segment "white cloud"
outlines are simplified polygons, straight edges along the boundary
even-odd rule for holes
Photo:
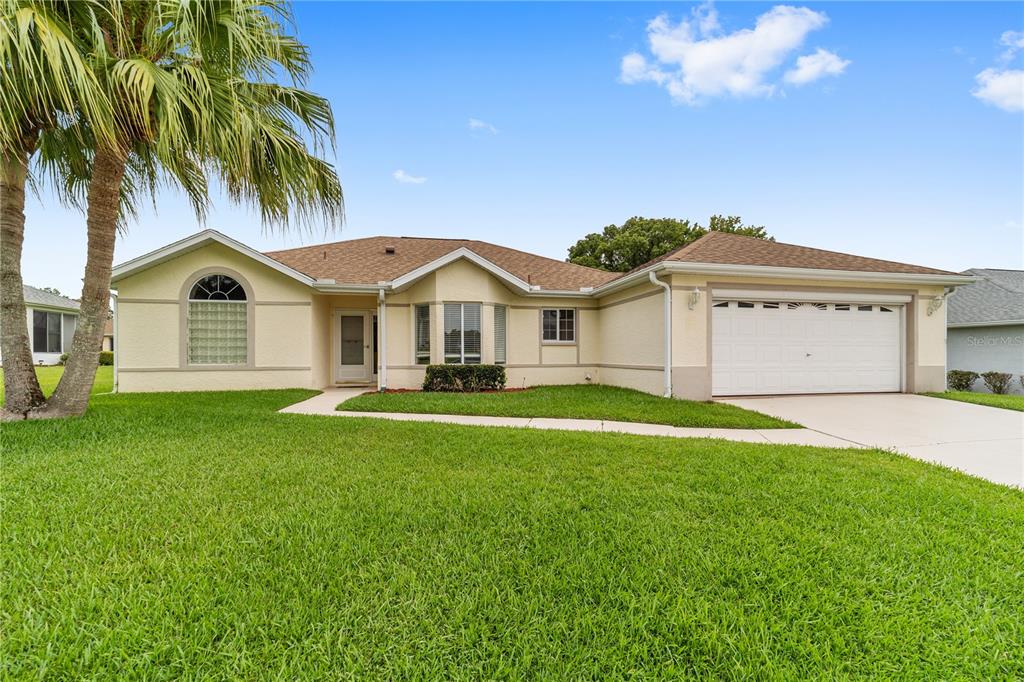
[[[468,128],[471,130],[476,130],[485,131],[496,135],[498,132],[497,128],[493,125],[487,122],[474,118],[469,118],[468,123]]]
[[[842,74],[851,61],[842,59],[833,52],[818,48],[815,53],[799,57],[796,61],[796,66],[785,73],[784,80],[794,85],[805,85],[825,76],[837,76]]]
[[[975,76],[977,87],[971,91],[972,95],[987,103],[1009,112],[1024,111],[1024,70],[1009,68],[1009,65],[1024,48],[1024,32],[1006,31],[1000,37],[1000,44],[1006,47],[1005,51],[999,55],[997,62],[1000,66],[987,68]]]
[[[405,170],[399,169],[392,174],[394,179],[398,182],[404,184],[422,184],[427,181],[427,177],[409,175]]]
[[[972,95],[983,101],[1009,112],[1024,111],[1024,70],[987,68],[975,76],[977,87],[972,91]]]
[[[776,84],[769,80],[770,74],[800,48],[808,34],[825,26],[828,21],[827,15],[806,8],[781,5],[772,8],[758,17],[754,28],[721,35],[717,14],[712,5],[706,3],[695,10],[691,18],[674,24],[664,14],[657,17],[647,25],[647,37],[651,58],[636,52],[624,55],[621,64],[620,80],[624,83],[652,82],[666,88],[674,100],[681,103],[694,104],[709,98],[728,95],[737,97],[767,96],[776,91]],[[838,73],[848,64],[831,53],[827,53],[843,64]],[[825,64],[833,70],[837,67]]]

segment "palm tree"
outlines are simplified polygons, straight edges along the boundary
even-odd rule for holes
[[[107,136],[93,130],[89,117],[79,115],[41,142],[39,160],[47,175],[66,188],[65,198],[86,210],[88,249],[79,320],[64,374],[49,402],[26,413],[30,419],[79,414],[85,411],[97,364],[117,230],[136,212],[139,199],[168,182],[184,189],[201,221],[209,201],[208,178],[216,179],[232,201],[258,206],[268,227],[342,221],[343,195],[334,168],[316,155],[333,143],[333,118],[328,101],[303,89],[311,71],[307,49],[286,31],[293,21],[289,5],[273,0],[159,0],[139,3],[113,0],[96,20],[104,39],[100,43],[81,41],[97,51],[92,57],[96,77],[113,113],[114,135]],[[279,73],[287,78],[286,85],[274,80]]]
[[[4,361],[5,413],[22,414],[43,403],[44,399],[33,369],[28,339],[21,270],[21,257],[25,221],[24,208],[30,161],[44,135],[75,117],[88,124],[93,135],[108,140],[113,134],[112,112],[88,61],[81,53],[91,52],[89,42],[99,40],[99,33],[88,30],[105,9],[93,0],[78,2],[57,1],[33,3],[5,0],[0,6],[0,353]]]

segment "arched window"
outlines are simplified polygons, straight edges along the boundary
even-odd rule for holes
[[[209,274],[198,279],[189,290],[188,299],[187,324],[188,330],[187,347],[189,364],[244,365],[248,359],[248,303],[245,289],[236,279],[224,274]]]

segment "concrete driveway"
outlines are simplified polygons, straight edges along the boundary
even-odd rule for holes
[[[861,445],[895,450],[921,460],[939,463],[997,483],[1024,487],[1024,412],[1020,412],[916,395],[900,394],[873,394],[869,395],[838,395],[759,397],[731,399],[721,401],[799,423],[808,428]]]

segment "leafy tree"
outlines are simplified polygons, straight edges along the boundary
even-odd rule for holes
[[[706,228],[692,221],[669,218],[656,219],[632,216],[621,225],[607,225],[601,233],[590,233],[569,248],[569,262],[615,272],[626,272],[699,239],[710,231],[730,232],[773,241],[763,226],[744,225],[740,216],[712,215]]]
[[[21,414],[33,418],[81,414],[86,409],[108,305],[114,238],[147,196],[155,200],[156,188],[169,184],[182,188],[202,221],[209,202],[208,180],[214,176],[232,201],[259,207],[265,224],[272,227],[340,221],[343,214],[342,191],[333,167],[316,155],[333,143],[333,118],[328,101],[303,89],[311,71],[307,49],[287,32],[293,24],[290,6],[277,0],[162,0],[150,2],[109,1],[96,4],[89,16],[68,26],[69,44],[98,84],[108,115],[87,116],[77,109],[57,111],[55,125],[42,132],[36,150],[37,164],[67,202],[85,210],[88,242],[80,315],[64,375],[50,401]],[[0,56],[45,49],[31,46],[46,39],[46,32],[15,31],[23,7],[64,7],[54,0],[0,0]],[[55,91],[81,80],[69,77],[66,69],[48,75]],[[0,144],[16,135],[0,130]],[[10,122],[0,114],[0,128]]]
[[[52,287],[43,287],[39,289],[41,290],[58,296],[63,296],[59,289]]]

